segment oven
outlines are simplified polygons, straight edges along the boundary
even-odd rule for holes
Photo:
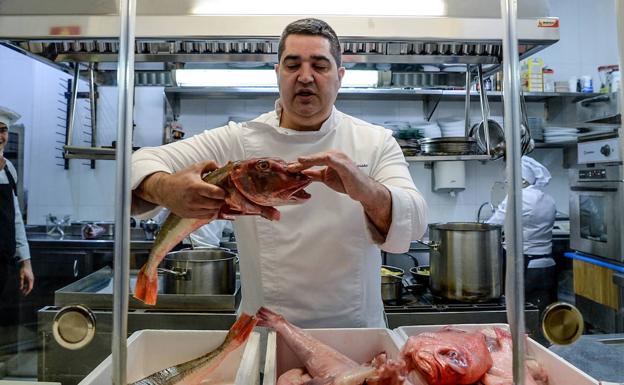
[[[624,178],[617,132],[595,135],[578,139],[578,165],[570,170],[570,247],[574,250],[584,253],[620,262],[624,261],[624,244],[621,239],[624,226],[624,215],[622,215],[622,207],[624,203]]]

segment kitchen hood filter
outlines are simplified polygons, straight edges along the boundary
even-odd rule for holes
[[[433,171],[433,192],[449,192],[452,196],[456,192],[465,190],[465,161],[440,161],[434,162]]]

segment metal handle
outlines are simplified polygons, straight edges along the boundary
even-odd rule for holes
[[[175,280],[185,280],[187,281],[191,279],[191,270],[189,269],[183,271],[179,271],[163,268],[157,268],[158,272],[169,274],[173,275]]]
[[[76,259],[74,259],[73,269],[73,273],[75,278],[78,277],[78,273],[79,273],[77,266],[78,260]]]
[[[586,99],[580,102],[581,106],[583,107],[587,107],[593,104],[601,102],[609,102],[611,98],[610,99],[610,95],[606,94],[607,95],[602,95]]]
[[[478,70],[478,77],[480,92],[480,97],[481,109],[483,121],[484,133],[485,137],[486,151],[487,155],[491,155],[490,143],[489,132],[489,124],[488,120],[490,116],[489,103],[488,103],[486,91],[484,86],[482,65],[480,63],[477,68]],[[478,137],[478,130],[477,135]]]
[[[441,244],[440,242],[426,242],[419,240],[417,240],[415,241],[430,248],[435,251],[439,251],[438,250]]]

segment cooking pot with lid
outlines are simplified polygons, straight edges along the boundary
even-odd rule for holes
[[[503,259],[501,237],[501,226],[489,224],[472,222],[455,222],[453,223],[438,223],[429,225],[429,236],[430,242],[426,243],[430,248],[430,289],[433,295],[457,301],[468,302],[486,302],[500,298],[502,290]]]
[[[187,249],[168,253],[164,260],[164,268],[158,269],[165,274],[163,289],[164,294],[192,294],[217,295],[234,294],[236,286],[236,269],[237,255],[226,249],[216,248],[203,248]]]

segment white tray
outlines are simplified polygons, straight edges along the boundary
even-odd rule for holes
[[[596,385],[600,384],[599,382],[570,364],[566,361],[530,338],[528,338],[527,351],[531,356],[535,357],[538,362],[542,364],[549,377],[549,385]],[[401,348],[410,336],[416,335],[425,332],[435,332],[448,325],[428,325],[426,326],[405,326],[395,329],[396,334],[402,339]],[[468,331],[479,330],[488,327],[500,327],[509,331],[509,326],[506,324],[458,324],[449,326]],[[417,385],[423,384],[413,384]]]
[[[215,349],[222,343],[228,331],[184,330],[142,330],[134,333],[128,338],[127,357],[127,381],[132,383],[160,370],[195,358]],[[252,332],[246,343],[229,354],[212,375],[210,384],[229,385],[250,385],[259,384],[259,336],[258,332]],[[112,357],[109,356],[78,384],[80,385],[111,385]]]
[[[354,328],[350,329],[306,329],[305,331],[315,338],[337,350],[358,363],[362,363],[372,360],[378,353],[385,352],[391,358],[396,358],[400,352],[401,339],[391,330],[379,328]],[[270,331],[268,335],[264,374],[263,385],[276,385],[278,377],[286,371],[303,365],[276,332]]]

